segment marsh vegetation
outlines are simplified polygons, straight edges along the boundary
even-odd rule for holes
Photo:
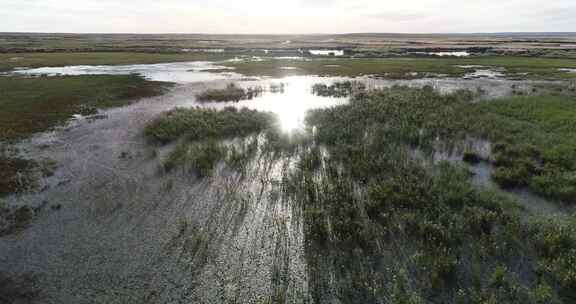
[[[32,77],[4,76],[0,77],[0,91],[2,95],[0,102],[0,141],[8,141],[26,138],[34,133],[45,131],[56,126],[63,124],[75,114],[88,115],[96,114],[98,109],[102,109],[126,105],[141,98],[160,95],[171,84],[158,82],[151,82],[135,75],[121,76],[123,75],[107,76],[99,75],[95,76]]]
[[[163,163],[166,168],[190,168],[200,177],[211,175],[218,164],[242,174],[251,168],[248,164],[266,158],[295,159],[295,166],[284,166],[279,177],[273,178],[271,193],[281,193],[282,200],[295,206],[304,221],[305,248],[312,296],[315,302],[325,302],[333,296],[346,303],[377,303],[383,299],[397,303],[499,303],[568,303],[573,299],[576,282],[572,260],[576,259],[576,228],[571,221],[560,221],[530,214],[512,199],[498,191],[484,189],[472,184],[470,170],[462,162],[430,162],[414,157],[412,151],[423,151],[427,158],[449,147],[458,148],[467,162],[491,161],[497,166],[493,178],[502,185],[500,171],[522,165],[521,174],[511,177],[515,182],[549,175],[544,168],[560,162],[556,156],[570,157],[565,153],[553,153],[569,142],[572,130],[566,128],[575,119],[565,110],[573,108],[571,97],[561,96],[520,97],[480,103],[475,102],[475,93],[463,91],[442,95],[429,86],[421,89],[394,87],[355,95],[349,104],[310,111],[306,119],[307,131],[293,136],[282,135],[270,120],[246,133],[232,133],[224,130],[210,135],[196,135],[190,138],[204,141],[179,144]],[[471,135],[495,141],[491,156],[485,160],[463,143]],[[233,113],[195,109],[180,110],[180,114],[203,122],[217,115],[224,117]],[[259,133],[263,136],[250,136],[235,143],[214,142],[218,138],[235,138]],[[553,132],[562,125],[558,141],[538,132]],[[571,180],[566,180],[562,191],[571,191]],[[558,167],[562,176],[571,167]],[[203,130],[188,124],[187,130]],[[529,181],[513,186],[532,186]],[[233,125],[235,119],[225,119]],[[341,265],[335,270],[329,265]]]
[[[288,192],[303,206],[311,255],[312,271],[320,271],[328,263],[355,265],[338,272],[341,296],[347,302],[362,301],[373,302],[390,297],[395,301],[405,302],[482,303],[486,301],[520,303],[571,301],[573,288],[569,273],[575,270],[565,261],[572,259],[576,238],[569,231],[574,228],[573,224],[539,220],[522,212],[514,202],[501,195],[472,186],[466,167],[444,162],[430,166],[412,159],[410,151],[416,147],[432,154],[441,146],[455,145],[468,134],[476,134],[478,125],[466,126],[471,117],[462,114],[477,115],[479,106],[487,111],[480,116],[479,124],[511,135],[511,130],[485,123],[498,111],[520,101],[514,100],[475,104],[469,91],[440,96],[430,88],[412,89],[400,87],[371,93],[344,106],[311,112],[306,123],[318,129],[316,141],[328,149],[329,158],[322,158],[321,164],[295,172]],[[565,247],[549,256],[547,252],[555,241],[550,240],[552,231],[567,237]],[[543,98],[525,111],[532,113],[553,107]],[[330,283],[320,277],[316,284],[316,300],[322,301],[323,291]],[[330,252],[328,261],[315,255],[318,251]],[[557,142],[548,149],[559,147]],[[368,273],[359,269],[372,269]]]
[[[348,97],[354,94],[357,94],[364,91],[366,89],[366,85],[362,82],[346,81],[339,81],[329,85],[320,83],[313,85],[312,90],[313,94],[324,97],[335,97],[339,98],[344,97]]]
[[[250,100],[263,94],[263,87],[250,87],[246,89],[238,86],[233,83],[227,85],[225,89],[210,89],[196,95],[196,99],[200,102],[238,102],[242,100]]]
[[[280,65],[279,59],[267,58],[258,61],[248,60],[224,63],[224,65],[234,68],[236,72],[250,76],[269,76],[278,77],[298,75],[313,75],[343,77],[372,76],[390,79],[438,78],[449,77],[461,77],[476,70],[474,66],[492,67],[501,69],[504,77],[512,79],[526,79],[539,80],[543,79],[562,80],[574,79],[576,73],[563,72],[557,69],[564,68],[575,68],[574,60],[562,58],[541,58],[523,57],[495,56],[493,57],[456,58],[368,58],[316,59],[307,61],[301,60],[282,60]],[[287,65],[296,68],[291,70],[284,70],[279,67]]]
[[[259,132],[271,127],[275,122],[275,118],[273,114],[252,110],[245,108],[239,109],[232,107],[227,107],[220,111],[216,109],[196,107],[194,108],[178,108],[164,113],[148,124],[145,130],[145,135],[151,140],[162,143],[167,143],[182,137],[186,137],[190,141],[210,139],[221,139],[237,137]]]
[[[53,299],[70,294],[101,302],[159,302],[175,299],[194,302],[411,303],[573,303],[576,298],[576,223],[570,211],[576,196],[576,102],[573,83],[561,82],[522,86],[521,82],[505,82],[513,96],[486,101],[486,87],[476,90],[439,90],[432,86],[376,88],[355,80],[246,80],[239,84],[188,83],[174,88],[165,98],[148,100],[135,111],[112,111],[113,124],[85,125],[62,135],[47,149],[33,146],[29,155],[54,155],[64,168],[44,191],[23,196],[56,164],[13,152],[0,155],[0,196],[7,196],[0,203],[0,243],[18,268],[38,270]],[[138,76],[20,77],[0,76],[2,92],[0,122],[2,140],[14,142],[62,124],[73,114],[92,115],[100,109],[129,104],[137,97],[158,95],[167,84],[148,81]],[[463,76],[473,68],[458,67],[463,63],[506,67],[506,77],[568,79],[556,69],[575,65],[565,59],[475,57],[465,58],[344,58],[239,60],[224,63],[247,75],[288,75],[295,73],[348,76],[371,75],[392,78]],[[514,190],[526,191],[560,207],[561,215],[534,213]],[[130,53],[108,57],[103,54],[71,54],[70,60],[79,63],[131,63]],[[22,55],[22,62],[31,65],[69,63],[62,54]],[[306,114],[303,124],[282,125],[282,119],[300,116],[307,101],[327,101]],[[477,166],[485,166],[498,189],[474,182]],[[26,204],[49,202],[56,209],[64,203],[66,219]],[[147,55],[134,59],[149,62],[185,58],[184,54]],[[0,271],[0,301],[13,282],[4,280]],[[253,104],[274,113],[239,107]],[[127,263],[119,276],[117,265]],[[20,249],[34,254],[21,256]],[[119,125],[128,128],[116,134]],[[69,157],[71,150],[81,156]]]

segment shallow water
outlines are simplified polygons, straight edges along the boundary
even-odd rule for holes
[[[256,110],[273,112],[278,116],[281,128],[287,132],[304,127],[304,119],[307,112],[312,109],[323,108],[334,106],[346,103],[348,98],[321,97],[312,94],[312,85],[319,83],[324,83],[328,84],[341,79],[335,78],[326,78],[307,76],[300,77],[296,76],[272,80],[244,81],[240,85],[247,88],[254,87],[264,87],[263,93],[259,96],[250,100],[245,100],[230,103],[204,102],[201,103],[194,101],[188,104],[192,106],[197,106],[217,108],[221,108],[232,106],[239,108],[245,107]],[[283,87],[281,92],[268,89],[271,87]]]
[[[315,56],[343,56],[344,54],[344,50],[309,50],[309,53]]]
[[[467,73],[464,77],[465,79],[484,78],[500,78],[505,76],[504,71],[500,70],[488,69],[478,69],[473,72]]]
[[[559,71],[571,73],[576,73],[576,68],[560,68]]]
[[[494,165],[488,160],[492,158],[492,146],[489,141],[473,138],[469,138],[458,146],[447,151],[438,146],[439,150],[433,153],[432,160],[435,163],[444,161],[463,166],[469,169],[472,174],[471,180],[472,184],[482,189],[495,191],[508,197],[518,203],[531,214],[539,216],[546,216],[566,219],[573,209],[562,205],[562,203],[552,201],[538,195],[526,188],[520,188],[508,190],[503,190],[493,179],[492,174],[495,169]],[[473,151],[480,156],[483,160],[474,164],[466,164],[463,160],[463,150]],[[421,151],[414,151],[414,155],[420,159],[425,157]]]
[[[412,54],[423,55],[433,56],[444,57],[467,57],[471,55],[469,52],[465,51],[451,51],[447,52],[412,52]]]
[[[83,118],[53,132],[44,133],[20,144],[25,155],[35,158],[49,157],[61,164],[54,176],[42,181],[45,191],[9,198],[10,202],[33,205],[47,204],[47,208],[40,210],[32,225],[21,233],[0,239],[0,273],[34,274],[44,303],[188,303],[264,301],[273,294],[282,292],[288,302],[297,303],[306,299],[307,291],[306,265],[304,261],[302,223],[292,215],[291,205],[268,195],[272,182],[267,179],[274,160],[258,159],[244,177],[222,171],[207,179],[199,180],[184,172],[176,171],[168,175],[159,172],[158,148],[147,144],[142,135],[143,126],[158,114],[173,107],[192,105],[196,94],[207,88],[219,86],[219,82],[178,85],[164,96],[145,99],[130,106],[102,111],[109,118],[90,122]],[[61,205],[61,210],[53,211],[49,207],[56,204]]]
[[[450,56],[457,57],[466,57],[470,56],[470,53],[466,51],[454,51],[452,52],[433,52],[427,53],[430,55],[442,57]]]
[[[18,69],[12,73],[19,75],[34,75],[57,76],[101,75],[120,75],[137,74],[142,76],[149,80],[156,81],[163,81],[179,83],[201,82],[217,80],[237,79],[242,76],[231,71],[227,73],[211,73],[210,70],[224,70],[230,68],[210,62],[178,62],[176,63],[149,64],[129,65],[110,65],[92,66],[88,65],[57,67],[46,67],[31,69]]]

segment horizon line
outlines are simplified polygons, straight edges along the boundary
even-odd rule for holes
[[[576,34],[576,32],[566,31],[544,31],[540,32],[528,31],[509,31],[487,32],[431,32],[427,33],[423,32],[358,32],[332,33],[217,33],[185,32],[144,32],[140,33],[134,32],[55,32],[15,31],[2,31],[0,34],[57,34],[80,35],[207,35],[238,36],[304,36],[327,35],[339,36],[348,35],[488,35],[517,34],[560,34],[564,35],[569,34]]]

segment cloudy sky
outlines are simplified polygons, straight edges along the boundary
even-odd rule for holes
[[[298,0],[284,1],[262,0],[95,0],[0,0],[0,32],[119,32],[142,33],[331,33],[376,32],[426,33],[443,32],[499,32],[522,31],[576,31],[576,0],[380,0]]]

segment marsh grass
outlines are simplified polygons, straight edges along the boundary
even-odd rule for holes
[[[13,234],[26,228],[30,224],[32,220],[35,215],[35,211],[31,208],[27,206],[4,206],[0,200],[0,237]]]
[[[469,118],[473,115],[477,118],[470,121],[469,128],[472,132],[498,143],[495,147],[493,155],[496,167],[495,180],[504,187],[528,186],[540,194],[550,198],[574,204],[576,197],[576,129],[576,97],[559,95],[545,95],[541,96],[517,97],[479,103],[469,108]]]
[[[249,100],[255,98],[259,96],[263,93],[263,88],[259,87],[252,87],[245,89],[240,87],[233,83],[227,85],[227,87],[223,89],[213,89],[207,90],[195,96],[199,102],[238,102],[242,100]]]
[[[9,141],[22,139],[37,132],[42,132],[61,124],[70,119],[73,114],[91,115],[96,113],[98,109],[127,105],[139,98],[154,96],[162,93],[169,84],[158,82],[152,82],[134,75],[121,76],[117,75],[107,76],[94,76],[37,77],[18,77],[6,76],[0,77],[0,93],[2,97],[0,101],[0,141]]]
[[[217,164],[227,156],[228,152],[228,147],[213,141],[208,141],[204,143],[189,143],[187,142],[179,144],[169,155],[163,164],[166,171],[170,171],[176,168],[180,168],[189,170],[196,174],[198,177],[203,178],[211,175]]]
[[[344,81],[340,82],[336,82],[332,84],[328,85],[320,83],[313,85],[312,90],[313,94],[324,97],[337,97],[335,98],[344,97],[348,97],[352,95],[358,93],[366,91],[366,85],[360,82],[350,81]]]
[[[0,197],[16,193],[23,193],[35,187],[38,164],[34,161],[11,156],[6,156],[0,155]]]
[[[576,73],[568,73],[559,71],[560,68],[576,68],[574,60],[567,58],[540,58],[509,56],[487,56],[485,57],[463,58],[366,58],[315,59],[309,61],[295,60],[288,61],[283,60],[281,65],[276,59],[267,59],[263,61],[249,61],[226,63],[225,65],[236,68],[236,72],[249,76],[266,76],[281,77],[299,75],[311,75],[352,77],[370,75],[391,79],[407,79],[437,77],[440,75],[454,77],[461,77],[474,70],[458,67],[468,65],[479,65],[505,68],[504,76],[516,79],[539,79],[572,80],[576,77]],[[297,68],[293,70],[284,70],[279,67],[288,65]]]
[[[363,151],[352,152],[361,146],[353,144],[359,138],[364,138],[372,133],[378,133],[379,138],[390,137],[394,141],[426,151],[434,151],[438,141],[454,146],[470,135],[496,143],[491,159],[496,167],[493,177],[496,182],[505,188],[528,187],[546,197],[570,203],[576,198],[576,134],[576,97],[569,95],[542,95],[513,97],[491,101],[471,102],[475,96],[473,92],[461,91],[446,95],[437,94],[430,86],[419,90],[397,87],[389,89],[362,94],[352,100],[350,104],[332,109],[311,111],[307,118],[307,124],[317,127],[319,141],[329,144],[340,143],[336,149],[336,157],[346,158],[348,154],[369,156]],[[470,151],[465,151],[463,158],[472,163],[480,160]],[[346,121],[346,125],[339,122]]]
[[[471,102],[473,96],[468,92],[441,95],[430,88],[412,89],[398,87],[370,93],[354,100],[348,105],[311,111],[307,118],[308,127],[315,126],[318,131],[314,143],[326,147],[328,157],[320,157],[310,142],[299,149],[300,160],[294,171],[284,173],[282,187],[285,195],[301,207],[304,216],[307,258],[310,273],[316,279],[311,282],[313,298],[319,302],[327,286],[337,286],[337,295],[342,302],[378,303],[382,298],[410,303],[438,302],[443,303],[570,303],[573,294],[576,242],[573,223],[532,221],[513,200],[496,192],[483,190],[472,185],[468,171],[446,161],[427,167],[411,157],[409,151],[414,148],[433,149],[438,138],[456,141],[473,132],[467,111],[483,106]],[[505,146],[495,148],[495,153],[510,153],[538,159],[538,154],[531,146],[517,149]],[[327,269],[326,265],[343,265],[341,269],[326,277],[314,275]],[[507,157],[495,157],[502,163],[509,161]]]
[[[218,110],[206,108],[197,107],[193,108],[179,108],[163,113],[147,125],[144,132],[147,138],[153,141],[161,143],[167,143],[185,136],[188,140],[221,139],[246,136],[252,134],[257,133],[272,127],[276,124],[276,119],[274,115],[270,113],[257,111],[244,108],[239,110],[233,107],[227,107],[222,110]]]
[[[496,191],[481,189],[471,183],[469,170],[454,163],[442,162],[426,164],[411,156],[411,151],[418,148],[431,158],[440,141],[458,142],[473,134],[500,141],[494,147],[491,160],[498,168],[521,163],[530,174],[540,174],[548,161],[568,167],[564,154],[549,153],[537,140],[551,143],[547,149],[558,149],[551,133],[540,133],[542,128],[552,133],[571,134],[571,119],[556,107],[570,109],[565,100],[556,105],[540,104],[548,97],[533,97],[533,107],[514,99],[485,104],[472,102],[474,94],[465,90],[443,95],[428,87],[417,89],[394,87],[355,96],[349,104],[310,111],[306,118],[307,129],[317,131],[291,137],[274,129],[266,129],[256,143],[248,141],[236,147],[214,141],[219,137],[207,137],[178,146],[169,158],[173,160],[172,168],[189,168],[203,177],[214,173],[214,168],[221,162],[231,167],[245,168],[247,162],[260,160],[267,155],[272,159],[294,158],[296,165],[283,168],[280,178],[272,186],[276,196],[291,203],[303,219],[304,245],[311,295],[314,301],[322,302],[329,287],[342,303],[380,303],[384,300],[408,303],[572,303],[576,286],[576,235],[573,221],[545,220],[524,210],[508,196]],[[522,172],[508,179],[531,185]],[[508,112],[517,103],[524,113]],[[469,151],[467,159],[472,162],[479,156]],[[509,117],[513,113],[524,119],[517,122]]]

